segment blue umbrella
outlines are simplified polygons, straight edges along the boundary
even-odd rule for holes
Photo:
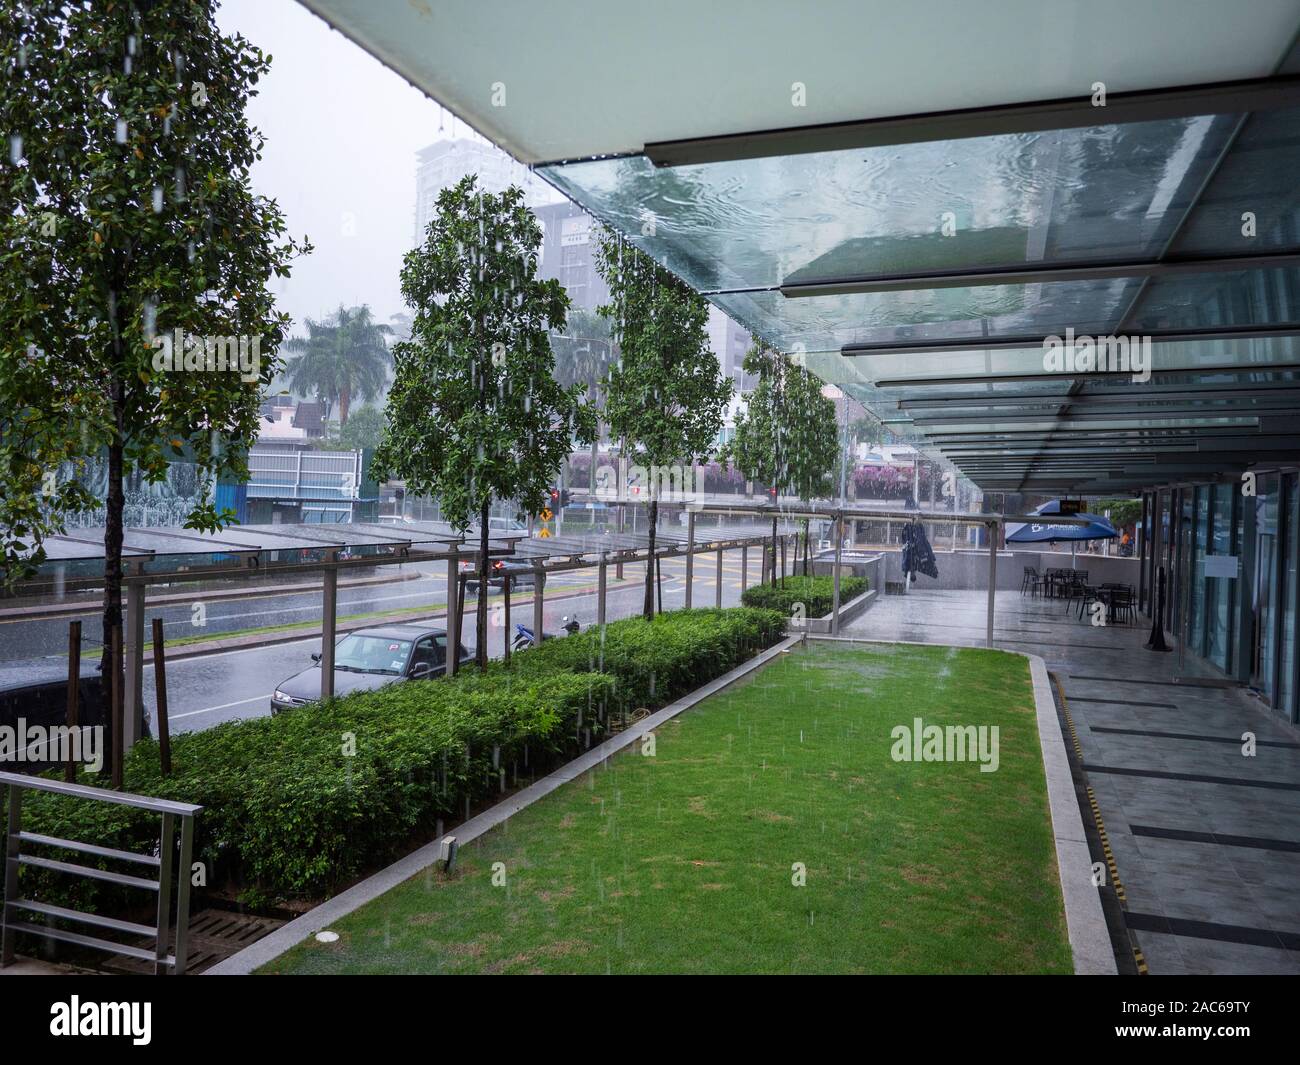
[[[1088,513],[1079,513],[1072,516],[1088,524],[1020,523],[1008,526],[1009,530],[1005,538],[1007,542],[1025,543],[1067,541],[1081,541],[1117,538],[1120,533],[1106,518]],[[1060,515],[1060,500],[1051,500],[1033,511],[1032,515]]]

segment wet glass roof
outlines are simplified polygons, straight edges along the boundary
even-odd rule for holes
[[[1300,458],[1300,102],[1293,77],[1285,94],[1259,99],[1259,109],[1137,117],[1107,123],[1061,122],[1065,128],[989,130],[941,139],[894,135],[886,142],[810,151],[798,130],[766,134],[762,152],[745,143],[727,158],[728,144],[655,146],[643,154],[543,165],[537,170],[611,227],[671,269],[747,328],[852,395],[906,439],[949,458],[985,488],[1130,491],[1202,473],[1230,475],[1248,463]],[[1067,365],[1049,360],[1049,337],[1126,337],[1140,361],[1097,365],[1096,348],[1074,347]]]

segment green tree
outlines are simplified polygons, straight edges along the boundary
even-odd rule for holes
[[[724,452],[749,479],[764,482],[781,494],[793,493],[806,502],[828,496],[832,490],[831,479],[841,457],[834,402],[821,394],[823,383],[815,375],[760,341],[745,355],[744,372],[758,376],[758,384],[748,398],[747,408],[737,422],[735,436]],[[777,517],[772,518],[773,583],[776,584]],[[804,569],[808,566],[808,529],[804,523]]]
[[[1111,523],[1119,530],[1126,526],[1135,525],[1141,520],[1142,504],[1140,500],[1111,498],[1112,499],[1100,499],[1093,502],[1089,509],[1094,513],[1101,515],[1109,510]]]
[[[515,186],[498,195],[477,190],[473,174],[439,194],[436,216],[426,231],[423,246],[407,254],[401,276],[402,295],[415,314],[410,340],[395,345],[396,374],[387,405],[389,423],[375,458],[376,476],[401,476],[411,493],[438,495],[446,519],[465,530],[475,516],[479,523],[477,663],[486,670],[489,515],[492,500],[512,500],[534,512],[544,505],[551,482],[576,440],[587,444],[594,431],[594,414],[581,400],[581,386],[563,388],[553,379],[554,359],[547,332],[564,325],[569,298],[557,281],[536,278],[541,229],[535,217],[524,207],[522,190]]]
[[[249,169],[262,152],[263,137],[246,122],[245,105],[270,61],[244,38],[218,32],[211,3],[162,0],[149,4],[10,3],[0,17],[0,113],[9,141],[0,159],[0,512],[6,574],[10,580],[44,559],[43,537],[63,528],[69,510],[86,506],[85,493],[72,483],[54,484],[57,466],[107,457],[104,632],[121,624],[124,477],[135,467],[149,482],[161,482],[174,458],[194,462],[209,482],[220,474],[247,475],[244,453],[259,431],[259,393],[271,380],[288,318],[276,311],[268,281],[287,275],[290,259],[310,246],[284,239],[285,223],[275,202],[251,192]],[[231,518],[206,504],[189,515],[188,527],[215,530]]]
[[[312,395],[324,405],[326,418],[336,403],[341,427],[347,424],[353,398],[369,401],[382,397],[392,359],[385,337],[393,333],[392,327],[375,321],[368,306],[348,308],[341,305],[326,321],[305,320],[307,336],[295,336],[286,341],[284,349],[298,354],[286,362],[285,376],[289,389],[300,395]]]
[[[588,401],[599,416],[601,409],[601,385],[618,357],[618,348],[613,339],[609,321],[598,314],[577,307],[571,308],[564,329],[551,333],[551,343],[556,362],[555,377],[565,387],[580,383],[585,387]],[[598,445],[602,434],[598,430],[593,437],[587,489],[594,491],[598,458]]]
[[[379,447],[386,422],[384,411],[377,407],[365,406],[356,410],[341,428],[338,439],[340,446],[346,450],[374,449]]]
[[[613,324],[612,336],[621,353],[604,381],[605,417],[612,437],[623,439],[649,469],[649,558],[654,556],[659,497],[664,471],[674,466],[693,465],[707,457],[723,424],[722,412],[732,392],[732,383],[721,375],[718,361],[709,348],[707,332],[708,304],[695,291],[644,253],[606,233],[598,245],[597,266],[610,288],[610,302],[597,310]],[[648,619],[654,615],[654,564],[647,565],[643,614]]]

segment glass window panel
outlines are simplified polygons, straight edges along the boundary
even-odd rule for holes
[[[702,291],[728,290],[843,277],[1036,263],[1156,257],[1170,238],[1236,126],[1235,116],[1198,117],[742,160],[657,169],[641,155],[539,167],[539,171],[560,189]]]
[[[1209,578],[1207,592],[1209,600],[1208,657],[1217,666],[1226,672],[1231,668],[1230,655],[1232,628],[1232,616],[1237,580],[1228,578]],[[1213,509],[1210,553],[1217,556],[1233,555],[1233,507],[1235,495],[1234,486],[1226,483],[1213,486]]]
[[[1275,699],[1274,672],[1276,648],[1274,631],[1278,566],[1279,481],[1276,474],[1260,477],[1257,483],[1256,512],[1256,567],[1254,577],[1255,628],[1253,641],[1255,646],[1253,680],[1272,703]]]
[[[1293,323],[1300,320],[1300,269],[1293,267],[1272,268],[1168,277],[1153,280],[1144,291],[1131,319],[1131,332],[1165,329],[1188,329],[1205,326],[1243,326]]]
[[[1285,476],[1287,525],[1282,608],[1282,630],[1279,697],[1279,706],[1290,720],[1297,721],[1296,670],[1297,640],[1296,614],[1297,600],[1297,569],[1300,552],[1300,479],[1296,473]]]
[[[1035,336],[1062,332],[1071,325],[1079,334],[1109,334],[1136,293],[1139,284],[1130,278],[1027,285],[1003,285],[789,298],[776,291],[713,295],[712,302],[741,324],[763,336],[783,351],[838,351],[843,345],[935,340],[968,339],[975,343],[988,337]],[[1042,348],[1036,348],[1041,371]]]
[[[1172,252],[1178,256],[1253,254],[1293,248],[1300,242],[1300,185],[1294,178],[1300,171],[1300,108],[1254,113],[1246,119],[1245,124],[1180,233]],[[1244,226],[1243,214],[1248,211],[1254,216],[1254,232]]]

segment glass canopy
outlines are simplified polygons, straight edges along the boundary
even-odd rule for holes
[[[905,439],[946,456],[986,488],[1046,484],[1058,490],[1133,490],[1163,482],[1195,462],[1211,475],[1300,451],[1300,182],[1300,110],[1294,96],[1261,101],[1260,110],[1158,117],[857,147],[755,155],[751,148],[699,162],[681,149],[540,166],[538,171],[613,229],[678,274],[749,330],[859,400]],[[1068,358],[1048,358],[1068,329],[1077,340]]]

